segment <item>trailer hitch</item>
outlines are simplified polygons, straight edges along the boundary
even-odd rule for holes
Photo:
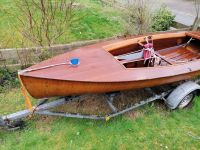
[[[0,125],[1,127],[5,127],[6,125],[5,121],[0,117]]]
[[[8,119],[2,119],[0,116],[0,127],[1,127],[7,130],[12,131],[24,128],[25,126],[25,122],[22,120],[21,119],[19,120],[12,121]]]

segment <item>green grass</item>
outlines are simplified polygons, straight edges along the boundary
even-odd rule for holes
[[[43,149],[55,150],[56,149],[110,149],[177,149],[200,149],[200,130],[199,126],[200,122],[200,102],[198,97],[196,97],[192,108],[183,110],[170,111],[161,106],[165,104],[147,105],[133,113],[133,112],[111,120],[107,122],[103,121],[97,121],[73,119],[46,117],[35,117],[30,120],[27,120],[27,127],[23,130],[12,132],[7,132],[2,129],[0,132],[0,149],[3,150]],[[9,113],[24,108],[24,99],[21,95],[19,89],[13,89],[8,92],[0,95],[1,102],[0,105],[0,113]]]
[[[119,12],[117,12],[112,8],[108,7],[104,7],[99,1],[93,0],[76,0],[81,5],[81,9],[75,13],[80,17],[78,21],[72,24],[69,31],[55,41],[55,44],[62,44],[82,40],[98,39],[102,38],[111,37],[122,33],[122,25],[119,20]],[[22,47],[21,41],[24,40],[20,33],[23,27],[21,26],[17,17],[19,15],[19,11],[14,1],[12,0],[1,0],[0,3],[0,48],[9,47]],[[35,46],[29,42],[25,39],[25,46]]]
[[[48,117],[40,117],[36,116],[30,120],[26,120],[27,124],[26,128],[22,130],[13,132],[7,132],[0,128],[0,150],[7,150],[46,149],[50,150],[71,149],[122,149],[191,149],[200,149],[200,119],[200,111],[200,98],[197,97],[194,102],[194,105],[192,109],[170,111],[159,105],[148,105],[134,112],[118,117],[107,122],[105,121],[97,121]],[[83,9],[78,12],[83,17],[71,27],[70,31],[55,42],[58,43],[66,43],[79,40],[83,40],[103,38],[113,36],[122,32],[122,26],[119,21],[118,12],[108,7],[104,8],[98,0],[79,0],[82,5],[84,5]],[[15,16],[18,12],[12,0],[0,0],[0,47],[20,47],[20,41],[22,38],[19,32],[19,25]],[[21,93],[19,88],[9,90],[5,93],[0,93],[0,114],[3,115],[15,112],[22,109],[25,109],[25,101]]]
[[[0,3],[0,37],[0,48],[11,47],[17,47],[18,43],[18,39],[20,39],[22,38],[19,33],[17,27],[18,27],[17,22],[17,20],[14,14],[17,14],[17,11],[15,5],[14,5],[12,0],[1,0]]]

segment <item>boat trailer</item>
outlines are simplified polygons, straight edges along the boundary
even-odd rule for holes
[[[200,89],[200,84],[199,86],[200,79],[198,79],[194,81],[187,81],[181,84],[174,88],[166,90],[166,91],[159,93],[161,94],[156,94],[152,88],[147,88],[144,90],[152,94],[153,96],[132,105],[122,110],[120,110],[113,104],[114,100],[114,97],[120,92],[108,93],[106,95],[106,100],[108,105],[111,110],[111,113],[106,115],[88,115],[76,113],[70,113],[62,112],[50,111],[50,109],[60,106],[68,104],[72,102],[77,101],[79,100],[79,96],[72,96],[61,98],[58,99],[54,101],[48,102],[48,99],[44,99],[39,101],[37,105],[33,107],[33,111],[32,113],[29,109],[20,111],[9,115],[1,116],[0,119],[0,127],[2,127],[8,130],[14,130],[23,127],[23,123],[22,119],[34,114],[40,115],[53,116],[58,116],[70,118],[81,118],[97,120],[105,120],[107,121],[112,118],[121,115],[125,113],[136,109],[144,105],[152,102],[158,100],[164,100],[165,104],[171,109],[182,108],[186,107],[193,99],[195,95]]]

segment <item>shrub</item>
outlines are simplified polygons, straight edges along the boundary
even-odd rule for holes
[[[0,67],[0,92],[1,92],[12,87],[15,87],[19,85],[18,82],[17,76],[17,72],[15,71],[10,70],[4,67]]]
[[[158,10],[157,10],[153,16],[153,18],[152,22],[153,22],[152,26],[152,30],[155,31],[164,31],[169,30],[169,29],[174,23],[175,15],[173,15],[171,11],[167,9],[168,8],[164,5]]]
[[[150,0],[124,0],[124,3],[117,2],[114,0],[109,0],[113,7],[117,8],[118,9],[122,12],[122,16],[121,18],[123,23],[124,31],[125,29],[125,34],[145,34],[149,32],[156,31],[164,31],[169,29],[174,23],[175,14],[174,16],[171,11],[167,9],[166,5],[162,5],[158,10],[154,11],[153,11]]]
[[[126,0],[123,2],[112,0],[109,0],[113,2],[111,3],[113,6],[114,7],[122,12],[122,17],[121,17],[124,30],[125,34],[129,35],[130,34],[145,34],[145,33],[150,31],[151,29],[151,19],[152,17],[151,8],[149,5],[149,0]]]
[[[39,59],[39,61],[43,61],[51,57],[52,56],[51,52],[44,48],[43,47],[40,51],[40,53],[38,57]]]

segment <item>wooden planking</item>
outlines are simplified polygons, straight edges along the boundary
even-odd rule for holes
[[[191,52],[185,52],[187,53],[183,53],[176,56],[170,57],[170,59],[177,60],[184,58],[192,54],[193,55]]]
[[[181,53],[186,49],[182,47],[177,47],[179,48],[170,49],[166,51],[161,51],[163,50],[159,51],[158,50],[159,54],[163,55],[167,55],[165,56],[169,55],[173,55],[175,53],[180,53],[181,51]]]
[[[191,53],[193,53],[188,50],[184,48],[180,49],[176,49],[178,50],[171,53],[166,54],[165,57],[172,59],[179,57],[183,56],[181,55],[186,55]]]
[[[167,78],[161,78],[138,81],[120,82],[100,82],[102,83],[96,82],[83,82],[54,80],[49,79],[45,79],[29,77],[22,77],[22,79],[27,89],[32,97],[37,98],[51,97],[60,96],[76,95],[90,93],[101,93],[118,91],[134,89],[138,89],[142,88],[155,86],[172,83],[178,81],[189,79],[200,74],[200,70],[195,72],[189,72],[186,74],[179,75],[175,76],[171,76]]]
[[[188,49],[184,47],[180,47],[178,48],[166,51],[160,52],[158,53],[164,56],[165,58],[175,60],[175,61],[178,60],[178,61],[181,60],[192,60],[194,57],[194,59],[198,58],[199,54],[199,52],[198,54],[195,50],[191,49],[191,47]]]
[[[46,61],[40,63],[32,67],[31,68],[65,62],[68,58],[76,57],[80,58],[81,64],[77,67],[72,67],[65,65],[52,68],[25,73],[21,76],[24,84],[29,92],[32,96],[37,98],[57,96],[63,96],[75,94],[92,93],[98,93],[122,90],[141,88],[154,86],[173,82],[191,78],[199,74],[200,70],[200,60],[188,62],[187,63],[177,64],[171,60],[167,58],[162,58],[166,61],[173,65],[165,66],[150,67],[132,68],[125,68],[119,61],[114,58],[112,54],[102,48],[113,43],[122,43],[119,41],[124,41],[124,38],[115,40],[104,42],[84,47],[78,49],[53,58]],[[177,56],[181,52],[177,48],[174,52],[166,51],[161,54],[171,55],[170,53]],[[170,34],[170,36],[174,35],[175,39],[178,38],[183,38],[186,32],[182,32],[177,34]],[[182,55],[181,59],[190,59],[190,57],[195,58],[192,52],[187,55]],[[166,36],[169,41],[169,35],[167,32]],[[173,42],[170,42],[170,45],[176,43],[177,41]],[[136,39],[130,39],[132,42]],[[162,34],[163,40],[165,41]],[[125,39],[125,44],[127,41]],[[161,45],[164,44],[160,42]]]
[[[186,32],[186,35],[190,37],[195,38],[199,40],[200,40],[200,32],[198,31],[191,31],[193,32],[189,31],[191,32]]]
[[[192,53],[186,55],[182,55],[182,57],[180,57],[176,60],[188,60],[189,61],[193,59],[194,58],[196,58],[196,54]]]

